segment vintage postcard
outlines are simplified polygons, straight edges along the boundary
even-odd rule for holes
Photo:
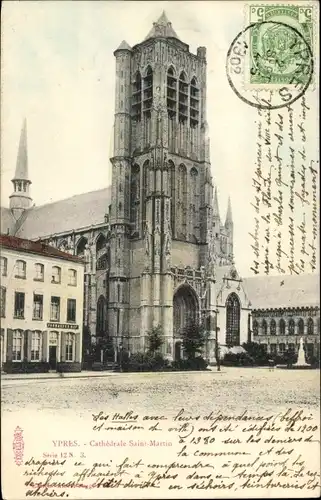
[[[33,498],[105,499],[240,498],[316,498],[320,496],[320,332],[319,259],[319,4],[315,1],[127,1],[5,1],[2,10],[1,53],[1,463],[2,496],[7,500]]]

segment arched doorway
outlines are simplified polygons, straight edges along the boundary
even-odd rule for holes
[[[183,332],[186,327],[198,321],[198,302],[197,297],[193,289],[188,285],[181,285],[175,293],[173,299],[173,317],[174,337],[181,337]]]
[[[231,293],[228,297],[226,303],[226,346],[233,346],[240,345],[240,302],[238,297],[235,293]]]

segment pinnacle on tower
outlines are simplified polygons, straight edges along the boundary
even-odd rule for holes
[[[160,17],[157,21],[153,23],[153,27],[148,34],[145,39],[146,40],[150,39],[151,38],[161,37],[170,38],[174,38],[179,39],[175,31],[172,27],[171,23],[168,19],[164,10],[162,14]]]
[[[232,213],[231,200],[229,195],[228,200],[228,205],[226,217],[225,223],[225,227],[230,226],[228,225],[233,225]]]
[[[219,207],[218,200],[217,191],[217,187],[215,187],[213,203],[213,217],[217,219],[220,219]]]
[[[115,53],[116,51],[125,50],[130,51],[132,50],[129,44],[128,44],[124,39],[116,50]]]

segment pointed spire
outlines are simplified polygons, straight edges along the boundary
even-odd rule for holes
[[[15,175],[13,180],[24,180],[29,181],[28,172],[28,165],[27,142],[27,122],[25,117],[22,126],[18,151]]]
[[[225,226],[232,225],[233,225],[232,213],[231,200],[229,195],[228,200],[228,205],[226,217],[225,224]]]
[[[175,31],[172,27],[171,23],[168,19],[166,14],[164,10],[160,17],[157,21],[153,23],[153,27],[150,31],[145,39],[146,40],[150,39],[151,38],[161,37],[170,38],[174,38],[179,39]]]
[[[115,53],[116,51],[125,50],[130,51],[132,50],[129,44],[128,44],[124,39],[116,50]]]
[[[220,219],[219,207],[218,200],[217,191],[217,187],[215,186],[214,196],[213,203],[213,217],[216,218]]]

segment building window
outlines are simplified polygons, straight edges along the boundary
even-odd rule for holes
[[[307,331],[308,335],[313,335],[314,333],[314,323],[312,318],[309,318],[307,324]]]
[[[270,323],[270,335],[276,335],[276,323],[274,319],[272,319]]]
[[[35,266],[35,276],[34,280],[40,281],[44,281],[44,265],[39,263],[36,263]]]
[[[52,271],[52,283],[57,283],[57,284],[61,283],[61,268],[57,266],[53,266]]]
[[[51,308],[50,317],[52,321],[59,321],[60,319],[60,297],[51,296]]]
[[[20,331],[14,331],[13,336],[12,358],[13,361],[21,361],[22,359],[22,351],[23,341],[22,332]]]
[[[266,320],[263,320],[262,325],[262,333],[263,335],[267,335],[267,333],[268,329]]]
[[[293,319],[291,319],[290,318],[288,327],[289,335],[294,335],[295,331],[295,323]]]
[[[97,305],[97,314],[96,329],[96,333],[98,336],[102,336],[106,334],[106,301],[105,297],[102,295],[98,298]]]
[[[304,333],[304,322],[302,318],[300,318],[298,322],[298,331],[299,335],[303,335]]]
[[[41,333],[39,332],[32,332],[31,345],[31,361],[38,361],[40,360],[41,342]]]
[[[285,350],[285,345],[284,343],[280,343],[278,347],[279,348],[279,352],[281,355],[284,354]]]
[[[16,272],[15,277],[25,279],[26,277],[26,262],[21,260],[17,260],[16,263]]]
[[[76,286],[77,284],[77,271],[73,269],[69,269],[68,272],[68,284],[72,286]]]
[[[285,335],[286,327],[284,319],[280,319],[279,325],[280,335]]]
[[[276,354],[277,352],[277,345],[275,344],[270,344],[270,353],[272,354]]]
[[[254,335],[258,335],[258,322],[255,320],[253,323],[253,333]]]
[[[240,303],[238,297],[235,293],[229,294],[226,304],[226,345],[230,346],[240,345]]]
[[[6,309],[6,289],[5,287],[1,287],[0,304],[0,317],[5,317]]]
[[[72,334],[66,334],[65,341],[65,360],[68,361],[73,361],[74,342],[74,335]]]
[[[76,299],[67,299],[67,322],[75,322],[76,320]]]
[[[22,319],[24,318],[25,298],[25,293],[19,292],[15,292],[14,314],[14,317],[17,318]]]
[[[1,276],[7,276],[7,258],[5,257],[1,257],[0,260],[1,272]]]
[[[33,319],[38,320],[42,320],[43,318],[43,295],[38,294],[34,294],[33,307]]]
[[[289,343],[288,348],[289,352],[295,352],[295,344],[293,343]]]

